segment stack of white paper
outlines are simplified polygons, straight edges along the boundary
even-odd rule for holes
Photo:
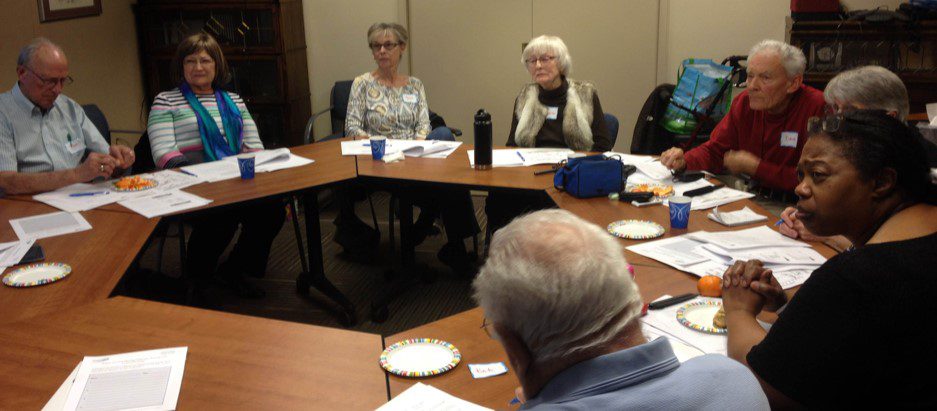
[[[519,148],[517,149],[503,149],[493,150],[492,161],[492,167],[508,167],[529,166],[545,164],[557,164],[567,159],[568,155],[574,153],[573,151],[568,149],[546,148]],[[474,150],[467,150],[470,166],[474,168],[475,157]]]
[[[459,141],[421,140],[385,139],[385,155],[397,153],[402,151],[406,156],[413,157],[436,158],[446,158],[463,143]],[[346,156],[357,155],[372,155],[370,141],[366,139],[361,140],[341,141],[342,155]]]
[[[67,186],[53,191],[35,195],[33,199],[65,211],[71,212],[88,210],[112,203],[131,198],[152,196],[156,193],[182,189],[204,181],[194,176],[170,170],[159,171],[159,172],[140,174],[139,177],[156,181],[156,186],[150,189],[132,192],[120,192],[115,190],[113,185],[116,179],[109,180],[96,183],[80,183]]]
[[[170,410],[176,409],[186,359],[187,347],[171,348],[97,357],[86,357],[60,387],[42,410],[120,410],[125,409]]]
[[[124,200],[117,203],[148,218],[165,215],[189,209],[200,207],[213,201],[202,197],[179,190],[175,190],[167,192],[157,193],[151,196],[145,197],[140,197]]]
[[[4,243],[0,243],[0,275],[4,272],[6,268],[18,264],[35,242],[35,239],[30,239],[26,240],[22,240]]]
[[[240,177],[240,172],[236,156],[231,156],[219,161],[207,162],[180,168],[190,175],[207,182],[215,182]],[[281,149],[259,151],[247,154],[255,157],[255,173],[269,172],[313,163],[315,161],[291,154],[288,148],[279,148]]]
[[[55,212],[51,213],[9,220],[9,222],[19,239],[23,240],[44,238],[88,230],[92,228],[86,219],[78,212]]]
[[[729,212],[720,212],[717,207],[707,214],[708,218],[721,224],[728,226],[735,226],[744,225],[760,221],[767,220],[766,216],[756,213],[747,206],[740,210]]]
[[[816,268],[825,263],[826,259],[807,244],[784,236],[766,226],[737,231],[711,232],[699,231],[679,236],[648,242],[627,247],[632,252],[654,259],[678,269],[698,276],[713,275],[720,277],[734,262],[755,259],[763,261],[783,288],[787,289],[802,284]]]
[[[377,409],[377,411],[411,411],[432,410],[461,411],[480,411],[491,410],[458,398],[431,386],[423,384],[418,382],[403,392],[387,403]]]

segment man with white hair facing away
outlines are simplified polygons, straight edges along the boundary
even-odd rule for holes
[[[730,110],[711,133],[710,140],[700,146],[686,152],[679,148],[672,148],[661,154],[661,163],[676,171],[689,170],[705,170],[716,173],[745,174],[757,181],[763,194],[779,201],[790,202],[797,201],[792,192],[798,182],[796,167],[807,137],[806,124],[809,117],[822,115],[825,107],[823,95],[819,90],[802,84],[806,63],[803,52],[798,48],[777,40],[763,40],[749,51],[747,71],[748,75],[747,88],[732,102]]]
[[[721,355],[704,355],[680,364],[666,338],[648,342],[642,331],[640,317],[643,303],[636,284],[628,272],[620,244],[600,228],[565,211],[553,209],[540,211],[520,217],[495,233],[487,262],[474,282],[475,298],[486,314],[486,330],[503,345],[527,399],[522,409],[602,410],[607,409],[768,409],[767,400],[754,376],[741,364]]]

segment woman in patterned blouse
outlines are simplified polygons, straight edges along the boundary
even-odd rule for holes
[[[425,139],[455,141],[454,137],[447,127],[431,129],[427,102],[422,82],[417,78],[398,73],[399,64],[408,42],[407,30],[396,23],[376,23],[368,29],[368,40],[377,68],[359,76],[353,81],[346,119],[345,135],[353,137],[383,136],[394,139]],[[458,272],[470,271],[471,267],[463,240],[479,231],[469,193],[463,189],[409,189],[397,193],[408,198],[422,210],[414,228],[415,244],[419,243],[434,231],[433,225],[437,217],[441,215],[445,225],[448,242],[438,253],[440,260]],[[369,234],[369,227],[354,215],[351,189],[345,191],[336,224],[338,228],[335,239],[347,250],[355,254],[373,249],[374,234]]]

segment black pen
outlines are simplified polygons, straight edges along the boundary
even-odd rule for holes
[[[649,309],[660,309],[668,307],[686,301],[691,300],[699,295],[692,293],[682,295],[669,298],[662,300],[649,303],[648,306]]]

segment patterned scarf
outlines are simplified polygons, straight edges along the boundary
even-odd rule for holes
[[[243,121],[240,111],[227,93],[219,90],[214,91],[215,97],[227,140],[221,133],[207,109],[201,104],[189,85],[184,81],[179,88],[196,115],[199,133],[203,146],[204,153],[208,161],[214,161],[238,154],[243,138]]]

